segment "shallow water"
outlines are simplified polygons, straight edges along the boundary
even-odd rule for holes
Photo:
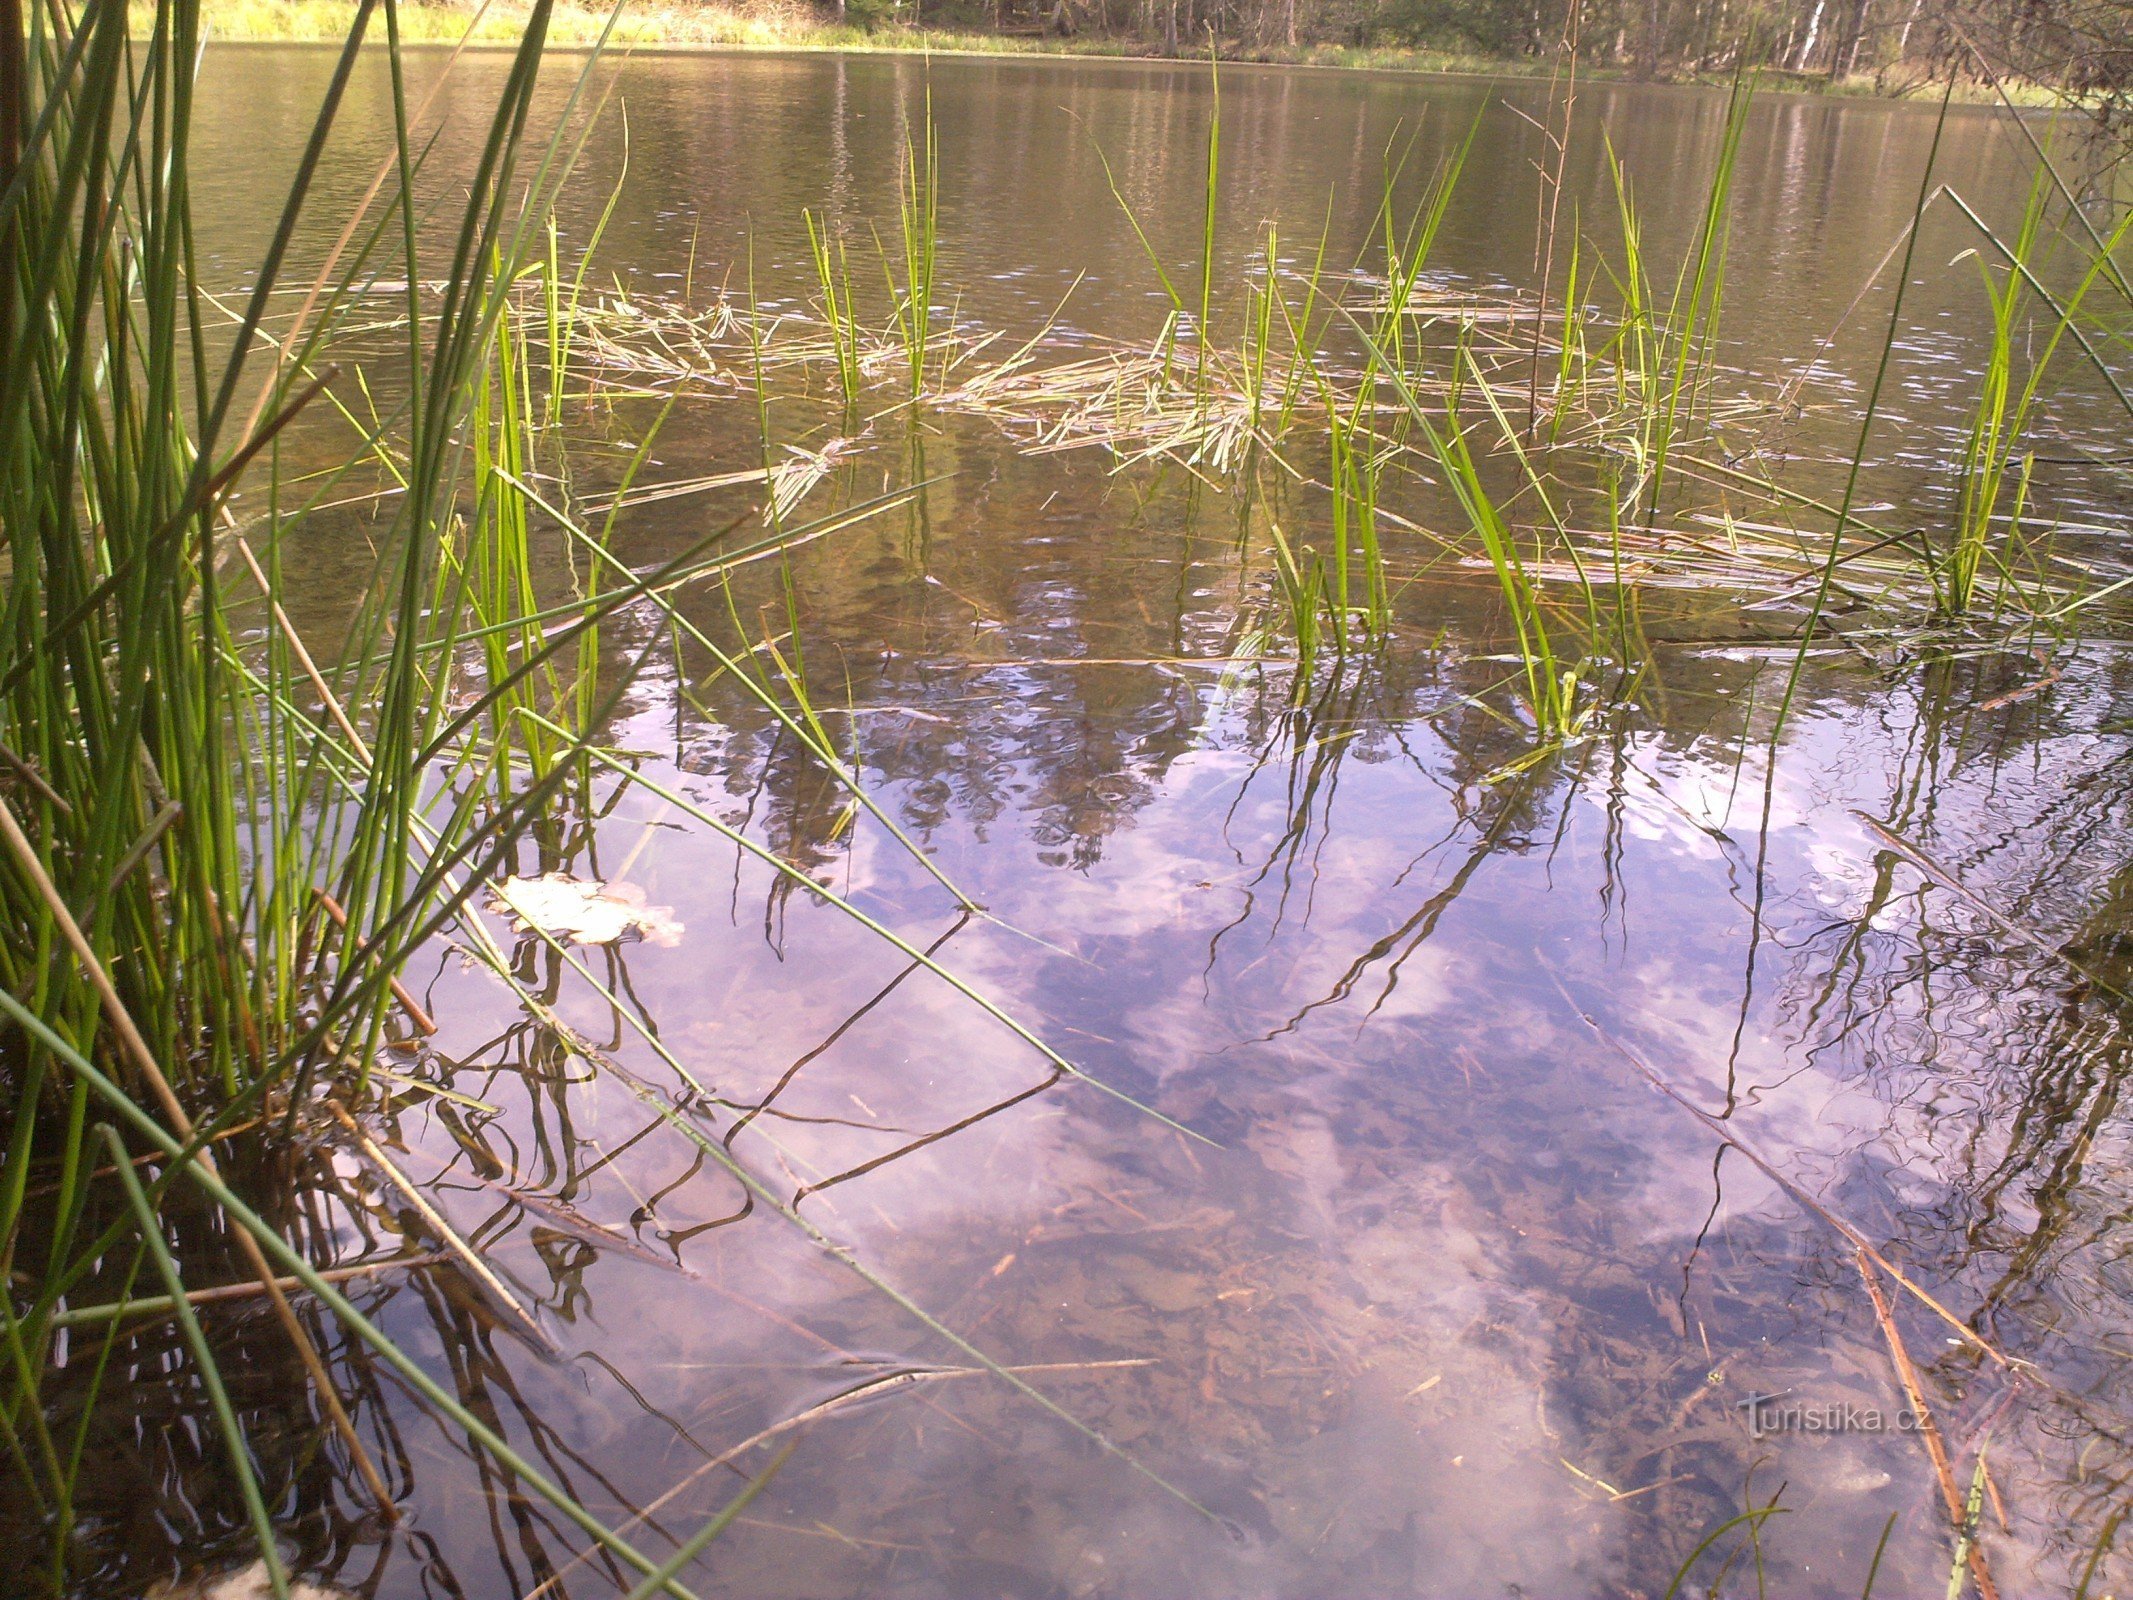
[[[446,1269],[359,1281],[359,1303],[595,1511],[687,1536],[771,1460],[777,1444],[725,1452],[875,1376],[925,1374],[823,1414],[689,1580],[698,1593],[770,1596],[1656,1595],[1706,1535],[1753,1506],[1772,1592],[1856,1596],[1887,1533],[1876,1593],[1942,1592],[1953,1543],[1845,1225],[2020,1367],[2020,1376],[1893,1287],[1895,1319],[1964,1476],[1989,1437],[1988,1546],[2005,1594],[2071,1589],[2123,1500],[2132,1348],[2119,1239],[2132,1193],[2120,1094],[2129,665],[2114,639],[1914,665],[1869,645],[1815,652],[1771,765],[1769,717],[1793,661],[1782,619],[1711,592],[1650,597],[1656,676],[1638,705],[1562,758],[1488,783],[1524,740],[1472,700],[1501,679],[1502,618],[1474,573],[1411,584],[1385,656],[1329,674],[1300,710],[1254,640],[1268,573],[1239,554],[1234,506],[1184,473],[1020,452],[989,423],[937,418],[913,449],[900,420],[877,423],[830,494],[924,478],[920,501],[806,549],[791,569],[812,693],[878,802],[989,915],[971,917],[769,720],[691,653],[653,657],[613,735],[648,773],[890,924],[1074,1061],[1069,1077],[935,976],[672,806],[633,788],[523,864],[634,881],[687,927],[680,945],[589,952],[595,985],[528,943],[520,973],[610,1064],[570,1058],[537,1015],[444,949],[415,977],[444,1030],[407,1068],[490,1109],[406,1095],[382,1124],[554,1341],[544,1356]],[[1099,147],[1167,260],[1194,259],[1209,92],[1203,68],[936,60],[944,267],[963,319],[1029,336],[1070,290],[1058,337],[1149,337],[1166,304],[1105,181]],[[930,70],[913,59],[642,57],[616,70],[631,166],[599,269],[642,297],[748,276],[767,303],[803,294],[802,206],[893,227],[897,130]],[[1373,225],[1386,150],[1413,135],[1403,199],[1478,115],[1480,132],[1434,264],[1470,287],[1532,284],[1536,86],[1293,70],[1224,69],[1224,257],[1242,263],[1270,218],[1297,250],[1353,257]],[[1725,349],[1744,393],[1785,379],[1837,329],[1787,449],[1827,450],[1870,378],[1880,327],[1846,309],[1910,215],[1934,115],[1919,107],[1770,98],[1755,107],[1742,159]],[[628,1588],[385,1375],[354,1384],[409,1514],[384,1531],[321,1454],[265,1319],[220,1312],[306,1569],[367,1596],[605,1594]],[[106,1594],[243,1549],[242,1519],[191,1398],[149,1382],[170,1343],[150,1331],[108,1436]],[[1585,88],[1565,205],[1608,215],[1603,128],[1635,179],[1655,255],[1672,260],[1692,233],[1723,97],[1613,85]],[[1901,457],[1872,494],[1929,518],[1978,354],[1960,235],[1935,227],[1921,261],[1890,419]],[[239,152],[271,147],[325,63],[309,51],[210,53],[219,260],[239,261],[259,186]],[[2021,145],[1992,115],[1955,111],[1939,170],[1993,215],[2021,204]],[[684,407],[656,447],[676,478],[752,460],[753,401]],[[625,524],[625,555],[649,563],[750,502],[739,492],[654,506]],[[2040,942],[2028,945],[1894,855],[1861,814],[1888,823]],[[391,1194],[365,1220],[318,1202],[308,1235],[352,1260],[390,1244]],[[582,239],[620,163],[612,110],[564,214]],[[2056,503],[2122,527],[2123,481],[2068,474]],[[675,1107],[765,1186],[750,1193],[654,1108]],[[768,573],[740,601],[750,633],[784,626]],[[981,1371],[911,1307],[1012,1369],[1036,1395]],[[374,149],[352,138],[329,183],[359,190]],[[332,535],[317,534],[317,617],[334,612]],[[1780,1432],[1751,1427],[1752,1396],[1808,1409]],[[687,602],[707,631],[731,627],[723,598]],[[610,629],[615,658],[652,636],[643,619]],[[819,445],[797,401],[775,424]]]

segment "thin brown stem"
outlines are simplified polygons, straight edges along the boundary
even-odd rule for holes
[[[127,1060],[152,1093],[175,1137],[191,1145],[195,1140],[194,1125],[107,974],[9,806],[0,803],[0,836],[38,893],[98,995],[105,1014]],[[257,1241],[247,1229],[233,1228],[232,1237],[274,1307],[276,1317],[304,1365],[336,1431],[340,1434],[380,1513],[389,1522],[397,1520],[397,1510],[379,1469],[360,1439],[316,1347],[298,1319]],[[194,1158],[209,1176],[220,1177],[211,1150],[202,1145]]]
[[[1855,1260],[1890,1352],[1891,1359],[1937,1479],[1950,1521],[1959,1538],[1966,1538],[1971,1572],[1981,1600],[1997,1600],[1997,1593],[1982,1546],[1967,1527],[1968,1515],[1965,1498],[1958,1484],[1944,1438],[1926,1400],[1918,1374],[1866,1251],[1857,1251]]]

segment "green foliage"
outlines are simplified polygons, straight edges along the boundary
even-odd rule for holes
[[[1956,196],[1950,196],[1983,236],[1985,248],[1973,252],[1989,312],[1989,342],[1973,416],[1957,468],[1957,502],[1949,548],[1933,569],[1936,596],[1948,617],[1963,617],[1979,604],[1981,579],[1989,568],[2003,584],[2011,580],[2026,540],[2024,525],[2034,466],[2030,426],[2046,382],[2069,338],[2081,348],[2132,419],[2133,405],[2080,331],[2086,303],[2118,270],[2117,257],[2133,225],[2133,213],[2122,214],[2106,238],[2092,234],[2086,248],[2076,241],[2083,267],[2073,289],[2061,298],[2047,289],[2041,276],[2053,239],[2047,229],[2055,175],[2049,150],[2041,150],[2025,206],[2012,238],[2004,240]]]
[[[1388,0],[1373,16],[1370,30],[1375,40],[1417,48],[1469,50],[1488,55],[1514,56],[1535,53],[1544,42],[1535,36],[1536,9],[1517,0]]]
[[[905,128],[898,177],[899,216],[902,278],[897,282],[884,251],[884,272],[889,274],[896,327],[902,341],[911,397],[915,400],[924,393],[928,362],[935,349],[936,285],[938,258],[939,148],[929,87],[924,97],[922,118],[917,132]]]
[[[61,1435],[40,1402],[62,1300],[93,1285],[123,1297],[144,1254],[175,1299],[184,1280],[159,1204],[181,1166],[202,1178],[223,1218],[255,1231],[195,1143],[297,1108],[323,1074],[363,1075],[398,1012],[394,975],[543,812],[569,774],[574,733],[522,737],[527,710],[566,701],[557,668],[639,584],[541,616],[528,553],[532,472],[543,420],[526,343],[511,336],[509,311],[567,158],[527,142],[549,6],[537,3],[446,207],[417,192],[423,168],[391,4],[358,8],[235,324],[197,268],[190,180],[199,0],[160,0],[137,40],[123,8],[38,8],[0,39],[0,77],[22,90],[0,142],[0,352],[20,379],[0,392],[0,513],[7,553],[0,621],[0,741],[9,775],[0,875],[0,1001],[16,1024],[0,1034],[12,1128],[0,1172],[0,1234],[12,1281],[35,1286],[0,1303],[11,1491],[53,1530],[50,1588],[65,1591],[83,1552],[71,1510],[87,1432]],[[392,154],[290,322],[263,330],[356,62],[381,31],[391,78]],[[377,560],[342,645],[322,668],[289,619],[281,556],[292,539],[363,538]],[[383,268],[407,283],[401,328],[359,383],[327,363],[362,279]],[[180,1301],[179,1316],[278,1589],[263,1500],[206,1342]],[[288,442],[312,409],[331,404],[362,432],[357,454],[305,477]],[[106,1278],[128,1236],[140,1246],[118,1284]],[[162,1164],[153,1189],[133,1181],[136,1154]],[[119,1122],[92,1136],[87,1109],[99,1099]],[[255,1259],[289,1252],[262,1230]],[[124,1195],[94,1179],[108,1156]]]

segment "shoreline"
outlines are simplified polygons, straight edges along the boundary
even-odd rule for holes
[[[1124,61],[1177,65],[1204,63],[1205,56],[1165,53],[1155,41],[1119,36],[1064,37],[828,23],[803,12],[780,9],[738,10],[722,6],[627,6],[607,48],[630,54],[690,55],[791,53]],[[1554,58],[1499,58],[1401,47],[1309,46],[1243,46],[1231,43],[1218,56],[1223,66],[1301,67],[1428,76],[1546,79],[1557,70]],[[209,44],[294,45],[338,43],[357,12],[353,0],[225,0],[209,9]],[[481,7],[475,0],[439,0],[402,9],[403,42],[416,47],[504,48],[517,44],[524,16],[519,5]],[[1758,82],[1761,92],[1903,103],[1917,99],[1923,84],[1892,89],[1865,77],[1832,82],[1818,75],[1772,74]],[[612,13],[569,0],[559,0],[551,15],[549,47],[563,52],[596,47]],[[1724,77],[1692,75],[1642,80],[1623,67],[1581,66],[1580,82],[1696,88],[1723,87]],[[2058,97],[2034,85],[2008,86],[2017,104],[2047,106]],[[1988,85],[1957,85],[1957,103],[1989,104],[1998,100]]]

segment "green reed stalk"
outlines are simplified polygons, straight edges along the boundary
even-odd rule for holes
[[[271,1593],[279,1600],[288,1600],[288,1575],[279,1551],[257,1473],[213,1351],[188,1300],[183,1276],[164,1236],[164,1227],[135,1173],[132,1156],[115,1128],[101,1121],[94,1129],[131,1209],[141,1241],[152,1258],[207,1395],[261,1555]]]
[[[982,913],[981,909],[870,795],[817,722],[797,716],[773,693],[764,675],[751,669],[741,657],[721,646],[671,598],[672,583],[643,587],[643,596],[661,611],[675,634],[702,650],[832,774],[915,861],[953,897],[961,910]],[[760,543],[728,551],[720,563],[734,566],[782,550],[790,543],[826,534],[914,500],[916,490],[903,488],[851,506],[827,519],[775,533]],[[568,514],[547,506],[559,529],[620,578],[629,571],[610,550],[605,540],[577,527]]]
[[[1273,340],[1275,301],[1280,292],[1279,274],[1278,225],[1269,222],[1264,234],[1262,259],[1263,283],[1247,285],[1246,342],[1240,369],[1247,402],[1247,432],[1256,445],[1266,413],[1267,375]]]
[[[2076,321],[2090,293],[2111,267],[2133,221],[2133,213],[2122,216],[2107,238],[2100,239],[2074,289],[2061,300],[2044,292],[2038,275],[2052,176],[2048,152],[2035,172],[2015,236],[2006,242],[1984,229],[2006,263],[1997,279],[1981,254],[1977,261],[1990,312],[1991,333],[1977,400],[1957,472],[1958,491],[1950,553],[1933,574],[1936,597],[1945,614],[1960,618],[1976,606],[1979,576],[1990,555],[1994,526],[2013,479],[2014,506],[2007,533],[2009,547],[2019,540],[2021,516],[2030,488],[2033,455],[2024,449],[2033,408],[2065,338],[2081,338]],[[2031,309],[2041,304],[2048,314],[2044,338],[2038,344]],[[2028,351],[2025,376],[2018,386],[2015,375],[2018,352]]]
[[[1540,757],[1580,733],[1591,708],[1579,706],[1579,668],[1560,654],[1550,627],[1544,591],[1522,553],[1518,537],[1486,485],[1458,417],[1456,388],[1441,428],[1431,418],[1406,376],[1387,365],[1385,375],[1425,442],[1483,548],[1514,629],[1526,706],[1539,742],[1528,761]],[[1524,461],[1524,452],[1491,387],[1484,381],[1479,385],[1500,427]],[[1379,361],[1387,359],[1372,333],[1351,315],[1351,326]],[[1543,492],[1551,523],[1561,532],[1559,520]],[[1529,481],[1540,486],[1529,466]]]
[[[1098,145],[1096,153],[1105,174],[1109,191],[1125,216],[1145,257],[1155,272],[1171,307],[1157,345],[1164,353],[1166,382],[1169,375],[1169,360],[1174,351],[1178,327],[1185,315],[1185,302],[1176,284],[1137,216],[1119,188],[1107,156]]]
[[[543,640],[540,625],[523,620],[541,609],[534,587],[530,504],[517,485],[529,476],[536,443],[533,400],[525,343],[515,337],[510,318],[498,324],[494,357],[481,369],[469,424],[476,500],[466,529],[447,529],[444,546],[448,559],[463,548],[469,572],[472,621],[483,630],[479,646],[491,686],[503,684],[512,677],[513,662],[537,653]],[[546,688],[545,704],[561,701],[561,686],[552,664],[534,677],[494,693],[487,718],[493,746],[506,749],[516,733],[516,708],[536,705],[536,690]],[[524,756],[534,778],[544,777],[549,759],[544,740],[536,734],[525,739]],[[499,762],[494,773],[500,803],[508,803],[514,780],[510,762]]]
[[[1297,667],[1293,695],[1300,704],[1315,672],[1321,641],[1321,614],[1328,608],[1326,576],[1322,558],[1307,549],[1301,561],[1279,526],[1269,523],[1275,554],[1274,572],[1277,596],[1286,612],[1297,653]]]
[[[1354,462],[1356,413],[1347,412],[1329,395],[1328,414],[1332,545],[1328,575],[1328,589],[1335,622],[1334,638],[1337,650],[1345,644],[1346,626],[1352,603],[1350,548],[1352,541],[1356,471]]]
[[[860,358],[860,335],[852,302],[848,261],[842,236],[832,237],[826,216],[819,226],[812,210],[803,211],[825,319],[830,334],[843,400],[847,408],[856,404],[864,384]]]
[[[1210,61],[1210,83],[1213,103],[1205,152],[1200,248],[1199,292],[1194,320],[1195,354],[1194,392],[1200,411],[1205,412],[1211,339],[1210,333],[1216,265],[1215,244],[1219,212],[1221,114],[1218,68]],[[1178,333],[1188,314],[1187,303],[1139,219],[1118,186],[1107,157],[1099,146],[1096,151],[1112,196],[1127,219],[1171,306],[1158,342],[1165,361],[1165,382],[1170,378],[1170,358],[1175,352]]]
[[[1482,113],[1477,113],[1460,143],[1434,169],[1417,213],[1410,219],[1404,237],[1395,226],[1395,184],[1402,163],[1387,161],[1383,173],[1379,220],[1386,296],[1377,320],[1376,342],[1393,368],[1403,373],[1411,371],[1407,357],[1407,320],[1413,313],[1415,294],[1480,129]]]
[[[547,417],[551,425],[560,423],[567,390],[566,378],[588,272],[618,205],[628,178],[631,149],[626,106],[620,113],[621,156],[617,175],[589,238],[581,250],[566,294],[561,291],[562,277],[557,259],[558,231],[552,214],[547,220],[547,273],[544,283],[550,365]]]
[[[210,1133],[282,1098],[294,1115],[314,1074],[345,1062],[362,1071],[397,1013],[388,982],[554,797],[559,774],[492,783],[510,764],[500,717],[596,625],[607,598],[579,602],[551,634],[535,631],[525,497],[537,420],[526,348],[502,330],[562,172],[561,133],[522,163],[550,4],[536,0],[452,199],[439,208],[415,189],[428,149],[412,127],[394,3],[359,3],[244,296],[226,308],[195,251],[191,169],[200,0],[158,0],[151,10],[38,8],[0,28],[0,69],[23,93],[0,149],[0,359],[19,380],[0,387],[0,756],[33,858],[0,861],[0,1045],[10,1125],[0,1169],[0,1258],[36,1292],[0,1305],[0,1447],[25,1503],[72,1508],[85,1434],[60,1447],[41,1394],[63,1297],[126,1269],[123,1236],[136,1225],[174,1296],[183,1282],[161,1218],[113,1206],[87,1113],[100,1097],[149,1149],[177,1147],[131,1066],[116,1071],[115,1025],[90,971],[105,972],[182,1110]],[[267,322],[352,74],[383,17],[393,153],[291,321]],[[314,504],[363,471],[378,475],[365,535],[379,557],[340,650],[314,653],[290,622],[283,550],[319,517]],[[325,358],[378,266],[407,282],[403,339],[355,389],[369,415],[355,453],[300,495],[288,441],[320,398],[356,418]],[[69,1591],[92,1556],[72,1514],[55,1517],[51,1589]],[[76,961],[46,888],[73,911],[94,962]],[[490,639],[506,645],[472,693],[457,679]],[[346,929],[319,914],[321,890],[346,909]],[[215,1205],[244,1226],[225,1187]],[[207,1384],[212,1360],[188,1334]]]
[[[916,140],[906,127],[899,170],[899,207],[903,276],[902,285],[890,281],[896,324],[907,359],[911,397],[916,400],[923,394],[927,362],[932,342],[938,249],[939,153],[929,85],[925,92],[921,129]]]
[[[1480,538],[1516,634],[1527,709],[1543,743],[1561,740],[1577,730],[1577,673],[1559,658],[1549,627],[1543,593],[1521,554],[1517,535],[1504,518],[1483,481],[1464,432],[1454,417],[1441,432],[1418,413],[1416,419],[1474,531]]]
[[[1590,369],[1590,356],[1586,348],[1582,310],[1579,300],[1582,235],[1574,209],[1569,255],[1566,270],[1555,379],[1551,396],[1548,440],[1551,445],[1560,442],[1564,416],[1582,397],[1583,377]],[[1577,374],[1578,382],[1573,387],[1573,374]]]
[[[1615,281],[1623,303],[1620,323],[1608,349],[1615,367],[1617,412],[1627,417],[1640,474],[1635,495],[1643,501],[1642,521],[1647,532],[1655,524],[1671,458],[1684,430],[1701,412],[1705,373],[1715,345],[1723,299],[1732,187],[1753,90],[1746,80],[1737,76],[1729,98],[1718,156],[1708,180],[1695,239],[1677,270],[1663,310],[1651,276],[1629,182],[1610,141],[1605,151],[1615,191],[1624,252],[1623,266]]]
[[[275,1264],[288,1273],[417,1393],[498,1462],[501,1467],[616,1558],[647,1574],[658,1572],[656,1564],[615,1533],[511,1446],[508,1440],[437,1382],[396,1343],[382,1332],[218,1174],[201,1162],[197,1150],[176,1138],[74,1044],[12,994],[0,988],[0,1011],[69,1075],[86,1097],[101,1103],[146,1149],[163,1157],[209,1200],[230,1225],[251,1235]],[[665,1589],[678,1600],[695,1600],[689,1591],[670,1576]],[[6,1304],[0,1301],[0,1315],[8,1315]]]
[[[1198,407],[1204,414],[1208,390],[1208,364],[1211,342],[1211,315],[1216,262],[1216,234],[1218,218],[1221,127],[1221,106],[1218,67],[1211,53],[1210,62],[1211,113],[1206,151],[1201,238],[1201,265],[1199,298],[1195,329],[1195,394]]]
[[[1933,176],[1954,90],[1952,77],[1944,91],[1913,207],[1881,347],[1842,494],[1836,506],[1830,540],[1772,724],[1769,771],[1775,773],[1777,742],[1789,715],[1821,617],[1826,610],[1883,391],[1892,362],[1924,215],[1933,193]]]
[[[1646,512],[1647,528],[1655,520],[1669,456],[1681,425],[1697,413],[1703,386],[1700,378],[1715,342],[1723,296],[1732,184],[1753,89],[1744,78],[1736,77],[1729,99],[1719,153],[1707,186],[1694,247],[1677,278],[1667,315],[1665,332],[1673,357],[1656,444],[1650,453],[1652,465]],[[1687,277],[1686,306],[1683,301],[1682,277]]]
[[[1318,378],[1318,356],[1325,330],[1331,323],[1338,309],[1322,288],[1331,228],[1332,210],[1331,199],[1313,255],[1312,266],[1304,281],[1303,307],[1300,314],[1291,312],[1286,297],[1276,290],[1275,306],[1281,315],[1290,341],[1290,359],[1283,383],[1272,434],[1278,440],[1287,435],[1306,389]]]
[[[1269,232],[1269,298],[1259,313],[1279,308],[1294,350],[1290,387],[1310,382],[1317,389],[1327,428],[1331,550],[1324,563],[1310,562],[1315,579],[1306,585],[1294,551],[1277,550],[1277,572],[1287,563],[1281,591],[1293,617],[1296,599],[1308,592],[1328,607],[1334,650],[1345,650],[1351,623],[1359,621],[1366,638],[1382,639],[1391,622],[1391,588],[1379,528],[1379,502],[1387,463],[1406,449],[1401,437],[1381,438],[1377,425],[1380,383],[1407,373],[1407,318],[1477,130],[1478,119],[1458,148],[1436,169],[1421,205],[1403,235],[1396,220],[1394,197],[1398,167],[1388,159],[1377,225],[1384,253],[1385,294],[1370,331],[1363,331],[1367,355],[1352,394],[1343,395],[1316,359],[1317,336],[1309,329],[1323,267],[1325,238],[1322,233],[1301,319],[1291,312],[1285,298],[1273,300],[1275,261]],[[1284,394],[1280,432],[1285,432],[1295,398]],[[1253,381],[1253,421],[1257,426],[1259,381]],[[1255,344],[1262,353],[1268,334],[1260,332]],[[1248,347],[1248,369],[1260,364]]]
[[[1627,411],[1644,400],[1659,361],[1654,351],[1655,332],[1650,279],[1643,255],[1642,229],[1631,184],[1611,139],[1602,132],[1603,146],[1615,200],[1623,257],[1619,272],[1607,267],[1620,303],[1614,330],[1603,350],[1614,379],[1614,404],[1617,411]]]

